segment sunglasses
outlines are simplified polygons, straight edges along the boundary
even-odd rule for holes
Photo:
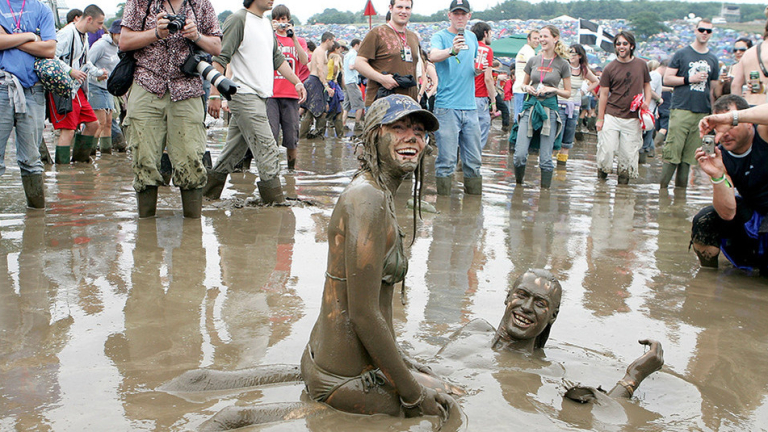
[[[739,52],[744,52],[748,49],[743,47],[741,48],[734,48],[733,51],[734,53]]]
[[[618,41],[620,42],[615,42],[615,45],[618,46],[629,46],[630,44],[629,42],[623,41]]]
[[[713,32],[713,29],[709,28],[698,28],[697,30],[701,33],[705,33],[710,34]]]

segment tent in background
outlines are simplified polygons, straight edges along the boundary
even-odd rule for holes
[[[527,34],[523,34],[519,35],[512,35],[508,37],[491,41],[491,47],[495,57],[515,57],[519,51],[527,42]]]

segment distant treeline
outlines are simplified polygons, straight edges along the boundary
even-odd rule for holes
[[[568,15],[576,18],[595,19],[628,19],[639,12],[656,12],[663,21],[681,19],[693,12],[696,16],[712,18],[720,15],[721,3],[709,2],[658,1],[640,0],[627,1],[611,0],[585,0],[562,3],[554,1],[546,1],[538,3],[516,0],[509,0],[484,11],[473,12],[472,18],[487,21],[496,21],[506,19],[538,19],[547,20],[563,15]],[[312,15],[306,23],[347,24],[368,22],[367,18],[363,16],[362,10],[358,13],[339,11],[335,9],[326,9],[323,13]],[[754,4],[727,4],[741,7],[741,21],[765,20],[764,5]],[[411,22],[425,22],[446,21],[447,9],[428,15],[413,13]],[[417,0],[414,6],[416,12],[419,8],[419,3],[427,0]]]

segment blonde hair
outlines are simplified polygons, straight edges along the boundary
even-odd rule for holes
[[[660,62],[656,60],[650,60],[647,64],[648,69],[649,71],[653,71],[657,69],[660,65]]]
[[[560,38],[560,32],[558,28],[553,25],[545,25],[541,30],[545,29],[549,31],[553,37],[558,39],[555,45],[554,50],[555,54],[566,60],[570,60],[571,55],[568,47],[564,44]]]

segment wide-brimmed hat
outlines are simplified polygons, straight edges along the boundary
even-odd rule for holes
[[[393,94],[375,101],[370,107],[365,117],[365,129],[368,130],[380,125],[387,125],[395,122],[409,115],[416,117],[422,122],[427,131],[432,132],[439,128],[439,123],[436,117],[430,112],[421,108],[421,107],[415,100],[408,96],[397,94]]]

